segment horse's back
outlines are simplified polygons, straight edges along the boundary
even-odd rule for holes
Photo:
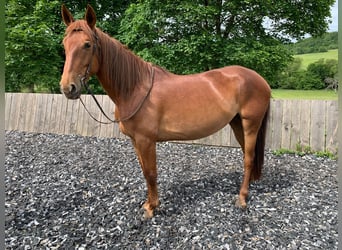
[[[258,87],[263,89],[267,92],[271,90],[266,80],[259,74],[255,71],[251,69],[242,66],[234,65],[232,66],[227,66],[220,69],[219,70],[228,77],[234,75],[238,75],[244,80],[240,83],[256,87],[258,88]]]

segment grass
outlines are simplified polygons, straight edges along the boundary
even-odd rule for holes
[[[295,90],[277,89],[273,89],[272,92],[272,97],[275,99],[292,99],[313,100],[337,100],[338,98],[338,93],[332,90]]]
[[[317,156],[318,157],[325,157],[329,158],[333,160],[337,160],[338,159],[337,154],[331,153],[333,152],[323,151],[316,151],[318,152],[311,151],[310,147],[305,148],[307,149],[301,150],[294,150],[284,149],[282,148],[277,150],[273,150],[272,153],[277,156],[278,156],[286,154],[293,154],[297,155],[302,156],[309,154],[312,154]]]
[[[323,58],[324,59],[333,59],[338,60],[338,50],[336,49],[332,50],[330,50],[326,52],[318,53],[302,54],[293,56],[296,58],[302,58],[301,69],[305,70],[309,64],[313,63]]]

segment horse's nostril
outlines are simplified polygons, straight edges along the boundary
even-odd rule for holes
[[[70,92],[71,94],[75,94],[77,89],[76,88],[75,84],[71,84],[70,87]]]

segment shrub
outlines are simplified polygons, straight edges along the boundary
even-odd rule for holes
[[[337,60],[332,59],[328,60],[321,59],[318,61],[309,65],[307,70],[300,70],[301,63],[301,59],[294,59],[291,64],[289,64],[285,71],[279,76],[278,85],[279,88],[288,89],[300,89],[307,90],[318,89],[322,89],[327,87],[326,78],[333,78],[337,73]]]
[[[321,59],[320,60],[316,62],[309,65],[308,66],[307,71],[311,74],[317,75],[321,80],[322,81],[328,77],[332,78],[336,75],[337,71],[337,60],[331,59],[327,60]]]

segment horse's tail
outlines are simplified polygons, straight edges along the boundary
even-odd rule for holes
[[[254,181],[260,179],[263,165],[264,161],[265,138],[266,137],[267,127],[268,118],[269,116],[270,106],[268,106],[268,107],[262,121],[261,127],[259,129],[257,137],[255,149],[254,164],[251,174],[251,180]]]

